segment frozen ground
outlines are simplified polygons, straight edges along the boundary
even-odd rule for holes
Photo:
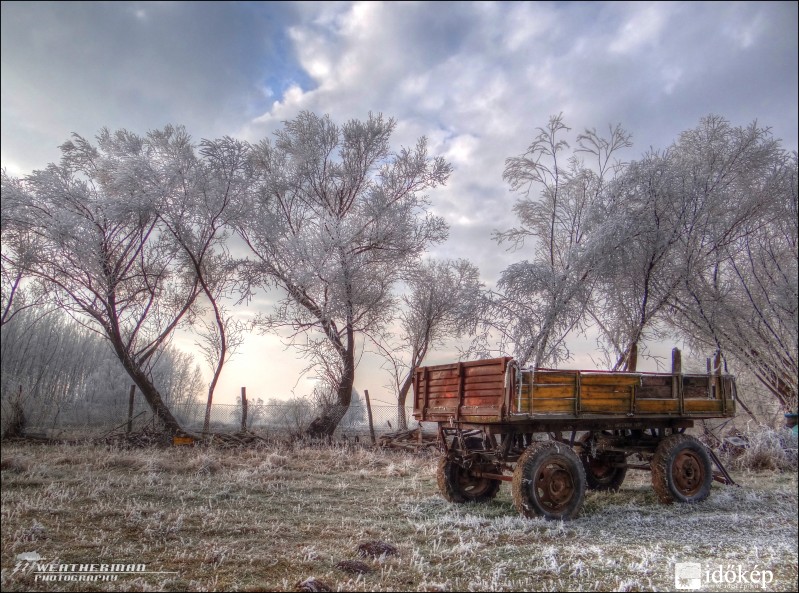
[[[674,590],[676,563],[700,563],[704,590],[797,590],[797,472],[732,472],[742,488],[715,485],[708,501],[692,506],[658,504],[649,483],[649,473],[631,471],[620,493],[589,493],[579,518],[567,523],[522,519],[514,510],[507,484],[492,504],[453,506],[437,496],[434,458],[356,449],[299,447],[268,450],[220,451],[197,449],[126,450],[87,446],[2,445],[2,587],[3,591],[156,590],[290,590],[311,577],[335,590],[402,591]],[[45,564],[144,564],[149,574],[119,574],[114,582],[43,581],[31,564],[17,560],[37,557]],[[768,570],[774,580],[765,584],[711,582],[721,565],[728,577]],[[375,558],[358,556],[358,545],[375,539],[394,545],[399,553]],[[343,560],[360,560],[371,572],[355,576],[336,567]]]

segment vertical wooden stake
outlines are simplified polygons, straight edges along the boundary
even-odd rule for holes
[[[129,403],[128,416],[127,429],[126,431],[129,435],[132,431],[132,424],[134,405],[134,400],[136,385],[132,384],[130,388],[129,395]]]
[[[678,408],[680,416],[684,414],[684,402],[683,383],[682,370],[681,353],[679,349],[675,347],[672,351],[672,397],[678,399]]]
[[[682,373],[681,364],[681,353],[679,349],[675,347],[672,351],[672,374],[678,375]]]
[[[241,387],[241,401],[242,407],[241,430],[242,432],[246,432],[247,428],[248,404],[246,396],[246,387]]]
[[[369,395],[368,390],[364,389],[364,394],[367,408],[368,422],[369,426],[372,445],[376,445],[375,431],[374,433],[373,418],[371,408]]]

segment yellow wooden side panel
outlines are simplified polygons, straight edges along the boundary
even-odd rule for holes
[[[542,399],[552,399],[575,398],[575,387],[566,385],[535,385],[533,391],[533,397],[535,401]]]
[[[647,414],[677,414],[679,411],[679,400],[675,399],[636,399],[635,406],[636,413]]]
[[[641,379],[640,375],[634,374],[612,373],[595,373],[587,372],[580,375],[581,386],[595,385],[598,386],[614,386],[618,387],[627,386],[636,386],[641,384]]]
[[[722,407],[722,400],[700,399],[685,399],[684,404],[685,413],[689,414],[692,412],[708,412],[721,413]]]
[[[575,414],[576,373],[552,372],[535,372],[536,383],[533,387],[533,395],[532,408],[530,407],[529,388],[523,390],[522,405],[523,411],[534,414],[563,413]]]
[[[586,383],[582,381],[580,395],[580,413],[625,414],[631,411],[633,387],[628,381],[614,383],[604,380],[597,384],[592,382]]]
[[[580,393],[583,401],[594,399],[617,399],[629,401],[632,396],[632,387],[628,386],[602,385],[582,385]]]
[[[558,398],[554,399],[540,399],[535,396],[533,403],[533,414],[554,413],[574,413],[575,409],[575,400],[573,399]]]
[[[623,398],[601,399],[594,398],[592,399],[583,399],[580,406],[581,412],[590,413],[626,414],[630,411],[631,403],[629,398],[625,399]]]
[[[575,385],[578,372],[576,371],[536,371],[534,375],[535,384],[566,384]]]

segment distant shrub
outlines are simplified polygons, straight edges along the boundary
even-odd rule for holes
[[[2,401],[2,423],[0,426],[0,438],[5,439],[9,439],[23,436],[26,424],[26,418],[21,395],[15,395],[13,397]]]
[[[15,455],[5,455],[0,462],[0,470],[5,471],[9,471],[19,473],[24,473],[30,469],[30,460],[26,457]]]
[[[797,436],[790,431],[785,429],[777,430],[761,426],[743,435],[747,443],[741,454],[734,459],[732,465],[737,469],[762,470],[778,470],[782,471],[797,470],[798,453]]]

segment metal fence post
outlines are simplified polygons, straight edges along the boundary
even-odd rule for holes
[[[241,431],[244,432],[247,430],[247,425],[248,405],[246,395],[246,387],[241,387],[241,400],[242,408],[241,427]]]
[[[368,421],[371,439],[372,445],[376,444],[375,432],[374,430],[372,412],[371,408],[369,395],[368,390],[365,389],[364,392],[367,410]]]
[[[132,384],[130,388],[129,396],[128,417],[126,433],[129,434],[132,432],[132,427],[134,404],[134,400],[136,384]]]

